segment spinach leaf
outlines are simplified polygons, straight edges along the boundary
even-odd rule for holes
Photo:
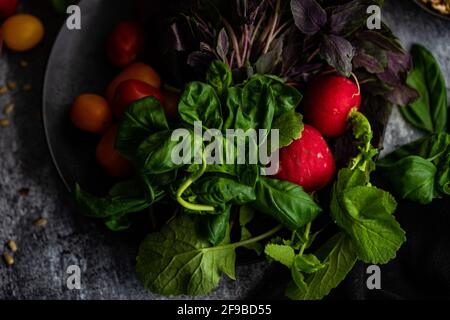
[[[214,89],[211,85],[200,82],[193,82],[188,84],[179,102],[179,113],[183,121],[187,124],[193,126],[195,121],[201,121],[204,129],[221,129],[223,122],[221,111],[221,106],[220,101]]]
[[[395,257],[397,251],[405,240],[405,234],[393,215],[397,204],[395,200],[388,192],[369,186],[368,180],[362,183],[365,178],[367,178],[363,172],[357,170],[353,171],[349,169],[341,169],[338,174],[338,178],[333,188],[330,208],[331,214],[336,224],[346,232],[352,240],[358,256],[358,258],[368,263],[386,263]]]
[[[166,173],[181,167],[187,163],[191,163],[194,148],[193,145],[193,138],[189,131],[186,131],[185,135],[181,137],[182,141],[181,142],[172,140],[172,131],[162,131],[151,135],[141,143],[136,152],[135,160],[137,163],[137,167],[141,169],[144,174],[151,174],[153,175]],[[178,147],[182,149],[188,150],[185,155],[183,153],[179,163],[175,163],[172,158],[172,152],[175,152]]]
[[[304,191],[302,187],[289,182],[264,177],[260,177],[256,184],[255,192],[256,194],[256,200],[251,204],[255,209],[272,216],[286,227],[293,230],[296,230],[314,220],[322,210],[314,201],[312,197]]]
[[[408,106],[401,107],[400,110],[405,119],[414,126],[418,128],[431,133],[436,132],[444,132],[447,130],[448,108],[447,93],[445,80],[437,62],[431,53],[426,49],[419,45],[413,45],[411,52],[413,57],[414,68],[407,78],[408,85],[417,90],[420,94],[420,98]]]
[[[195,295],[202,295],[208,293],[217,286],[223,272],[235,280],[235,247],[226,245],[229,241],[229,235],[226,235],[224,242],[219,246],[213,247],[206,241],[198,237],[195,231],[196,227],[194,220],[184,214],[168,223],[159,233],[153,233],[147,236],[141,245],[137,259],[137,273],[144,286],[153,292],[166,295],[178,295],[182,294]]]
[[[206,82],[210,84],[216,91],[219,96],[222,96],[232,84],[232,74],[231,70],[228,65],[218,60],[216,60],[211,63],[206,76]]]
[[[237,113],[242,103],[242,88],[236,86],[232,87],[227,91],[226,102],[223,108],[224,117],[224,121],[223,130],[230,129],[234,128],[235,124],[236,118]]]
[[[148,137],[151,134],[160,131],[164,131],[169,129],[163,108],[157,99],[153,97],[148,97],[137,101],[130,105],[126,110],[118,130],[115,148],[123,155],[129,159],[133,159],[137,149],[144,139]]]
[[[304,278],[302,274],[298,272],[293,272],[294,280],[288,287],[286,293],[289,298],[295,300],[318,300],[328,295],[331,290],[335,288],[345,279],[346,275],[350,272],[357,260],[357,258],[353,244],[349,237],[343,233],[339,233],[332,238],[317,252],[317,256],[322,262],[322,268]]]

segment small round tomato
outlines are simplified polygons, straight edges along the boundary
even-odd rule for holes
[[[109,102],[113,101],[117,87],[123,82],[127,80],[133,79],[142,81],[158,89],[160,88],[161,84],[161,80],[159,76],[154,69],[147,65],[143,63],[133,63],[126,68],[117,76],[113,80],[109,85],[107,89],[106,95]]]
[[[96,149],[96,156],[97,162],[101,165],[108,175],[115,177],[125,177],[129,175],[132,171],[132,167],[129,161],[122,156],[115,148],[115,143],[117,134],[118,126],[114,125],[108,130],[102,138]]]
[[[164,106],[164,98],[160,91],[154,87],[142,81],[131,79],[123,82],[117,87],[113,104],[112,105],[113,112],[117,118],[121,118],[125,110],[128,106],[134,102],[143,98],[152,96],[156,98]]]
[[[17,4],[18,6],[18,1],[16,0],[1,0],[0,3],[0,17],[1,19],[5,19],[12,15],[16,12]]]
[[[83,94],[76,98],[71,108],[70,115],[72,123],[78,128],[82,130],[98,134],[104,133],[112,124],[112,114],[109,106],[107,102],[103,97],[93,94]]]
[[[165,102],[164,103],[165,113],[168,119],[174,120],[177,119],[178,115],[178,107],[179,99],[180,99],[179,95],[173,92],[169,91],[164,91],[163,94]]]
[[[134,61],[142,50],[144,42],[144,33],[141,27],[136,22],[130,21],[124,21],[119,23],[111,33],[108,39],[107,48],[107,55],[111,63],[121,68],[125,67]]]
[[[44,28],[42,22],[37,17],[27,14],[18,14],[10,17],[4,22],[2,29],[3,40],[6,46],[11,50],[21,52],[29,50],[35,47],[42,39],[44,35]]]

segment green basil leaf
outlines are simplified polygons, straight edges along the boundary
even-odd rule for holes
[[[207,72],[206,79],[207,83],[214,87],[218,95],[221,96],[231,86],[232,82],[232,73],[230,67],[226,64],[219,60],[214,60],[211,64]]]
[[[193,126],[195,121],[201,121],[204,129],[221,129],[223,122],[221,111],[221,105],[218,97],[214,89],[211,85],[200,82],[193,82],[188,84],[179,102],[179,113],[183,121],[187,124]]]
[[[332,238],[317,252],[317,256],[323,263],[324,267],[306,278],[301,288],[298,287],[297,281],[288,286],[286,293],[289,298],[295,300],[318,300],[328,295],[330,291],[338,286],[342,282],[353,267],[357,260],[357,258],[353,244],[349,237],[343,233],[339,233]]]
[[[408,156],[388,166],[379,166],[381,170],[379,174],[385,179],[394,193],[403,199],[407,199],[413,201],[423,204],[431,203],[436,194],[435,189],[435,178],[437,170],[436,166],[431,162],[420,157],[416,156]]]
[[[223,108],[224,117],[224,121],[223,130],[230,129],[235,127],[236,116],[240,107],[242,103],[242,88],[238,87],[232,87],[228,89],[227,93],[225,106]]]
[[[153,233],[147,236],[141,245],[137,259],[137,274],[144,286],[153,292],[165,295],[179,295],[183,294],[194,295],[203,295],[208,293],[217,286],[223,273],[235,280],[235,252],[234,247],[225,245],[229,242],[229,235],[227,235],[224,242],[220,246],[212,247],[209,242],[198,237],[195,231],[196,227],[194,221],[186,215],[182,215],[173,220],[158,233]]]
[[[74,195],[76,203],[82,212],[87,216],[97,218],[105,218],[113,216],[121,216],[128,213],[132,213],[141,211],[149,207],[154,202],[155,198],[146,193],[145,190],[140,183],[134,180],[122,182],[111,189],[110,194],[104,197],[98,197],[83,191],[78,184],[75,187]]]
[[[232,204],[241,205],[254,201],[256,197],[253,187],[242,184],[235,180],[229,178],[219,177],[207,177],[197,183],[194,188],[194,192],[197,197],[197,201],[200,203],[204,203],[212,205]]]
[[[305,192],[301,186],[288,182],[264,177],[260,177],[256,184],[255,192],[256,194],[256,200],[251,204],[255,209],[272,216],[286,227],[293,230],[296,230],[312,221],[319,215],[322,210],[314,201],[314,200],[309,194]]]
[[[230,221],[230,217],[231,205],[222,205],[220,210],[217,214],[211,215],[201,216],[199,220],[200,222],[200,231],[211,244],[215,246],[219,245],[225,239],[229,225]]]
[[[132,222],[127,215],[122,215],[124,216],[112,216],[105,219],[105,224],[109,230],[116,232],[124,231],[130,228],[132,224]]]
[[[425,48],[419,45],[413,45],[411,52],[413,57],[414,68],[407,78],[407,84],[419,92],[420,98],[410,105],[401,107],[400,110],[405,119],[414,126],[425,131],[432,132],[444,132],[447,130],[448,108],[447,93],[445,79],[436,60],[430,52]]]
[[[137,101],[130,105],[126,110],[118,130],[115,148],[123,155],[130,159],[134,157],[137,149],[144,139],[154,132],[169,130],[169,127],[165,115],[164,110],[158,100],[153,97],[148,97]]]
[[[250,232],[247,227],[247,224],[251,222],[253,219],[255,214],[254,209],[248,206],[241,206],[239,214],[239,222],[241,229],[241,234],[240,241],[244,241],[249,239],[252,238],[252,234]],[[244,248],[255,251],[258,255],[261,255],[263,248],[261,244],[257,242],[254,242],[243,246]]]
[[[154,175],[166,173],[181,167],[187,163],[191,163],[193,151],[194,149],[192,136],[189,131],[186,131],[185,135],[181,137],[181,141],[172,141],[172,131],[163,131],[151,135],[141,143],[137,150],[135,159],[137,163],[137,167],[142,169],[143,173],[149,175],[149,174]],[[179,147],[180,149],[185,149],[189,151],[182,155],[181,163],[175,163],[172,158],[172,152]]]

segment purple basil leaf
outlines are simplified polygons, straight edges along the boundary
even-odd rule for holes
[[[336,34],[345,35],[350,34],[362,27],[365,26],[368,16],[367,12],[367,8],[371,5],[377,5],[381,7],[383,5],[383,1],[377,0],[353,0],[344,4],[335,6],[330,8],[330,28],[332,33]]]
[[[316,74],[319,71],[323,69],[323,65],[322,63],[318,63],[310,64],[299,63],[299,64],[292,66],[288,69],[284,75],[288,80],[307,82],[311,80]]]
[[[184,51],[186,50],[186,46],[183,40],[182,33],[178,24],[177,23],[173,23],[170,27],[169,35],[170,41],[170,45],[169,43],[170,48],[171,48],[177,51]]]
[[[322,58],[327,61],[329,65],[333,67],[342,74],[348,77],[352,71],[352,61],[354,54],[354,49],[351,43],[344,38],[334,35],[323,35],[322,41],[320,45],[320,54]]]
[[[308,35],[312,35],[316,33],[326,24],[327,20],[327,15],[325,10],[321,7],[317,1],[313,0],[291,0],[291,9],[293,16],[295,24],[302,32]]]
[[[219,33],[217,42],[216,51],[219,56],[223,61],[227,61],[227,56],[229,49],[229,40],[228,35],[224,28],[222,28]]]
[[[384,50],[370,42],[364,41],[357,41],[353,44],[355,48],[355,55],[353,59],[353,67],[356,69],[361,67],[366,69],[369,73],[383,73],[388,63],[387,53]]]
[[[410,55],[406,52],[399,53],[395,52],[387,52],[388,62],[387,67],[384,72],[377,75],[379,79],[391,85],[400,85],[404,83],[408,72],[412,69],[412,60]]]
[[[214,59],[214,55],[204,52],[198,51],[194,51],[189,55],[187,60],[187,64],[192,67],[202,69],[206,69]]]
[[[383,49],[390,51],[402,53],[404,51],[402,47],[397,38],[390,36],[385,35],[378,31],[362,31],[357,33],[357,38],[364,41],[369,41]]]
[[[401,106],[408,105],[413,102],[419,97],[419,93],[414,89],[406,85],[399,85],[386,95],[387,99],[394,104],[401,105]]]

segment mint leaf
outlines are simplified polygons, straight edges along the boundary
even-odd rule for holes
[[[343,233],[339,233],[332,238],[322,247],[317,251],[317,256],[325,266],[316,272],[308,276],[303,280],[302,275],[292,271],[294,282],[290,283],[286,291],[286,295],[291,299],[296,300],[318,300],[323,298],[343,280],[353,267],[357,259],[356,253],[352,242],[348,236]]]
[[[141,245],[137,259],[137,273],[144,286],[153,292],[166,295],[178,295],[182,294],[195,295],[207,294],[218,285],[222,272],[230,277],[235,280],[235,247],[226,245],[229,241],[229,234],[220,246],[212,247],[208,241],[200,239],[195,232],[196,228],[194,221],[188,216],[182,215],[173,220],[158,233],[154,233],[147,236]]]
[[[367,185],[355,186],[357,179],[349,180],[348,170],[339,172],[337,181],[334,187],[330,206],[331,214],[337,225],[343,229],[352,239],[358,255],[358,258],[368,263],[386,263],[391,259],[395,257],[397,251],[405,240],[405,234],[398,223],[392,215],[396,208],[396,201],[388,192]],[[347,183],[352,180],[354,183]]]
[[[295,253],[293,248],[289,246],[285,245],[271,244],[267,244],[264,251],[266,255],[267,255],[274,260],[281,263],[289,268],[291,268],[294,262],[295,257]]]

